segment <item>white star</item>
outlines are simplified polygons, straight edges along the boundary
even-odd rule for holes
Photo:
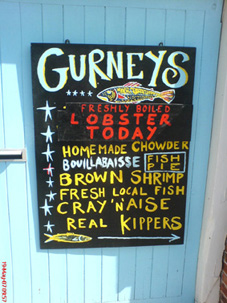
[[[91,97],[93,93],[93,92],[89,90],[89,92],[87,93],[89,97]]]
[[[42,226],[47,227],[47,233],[49,230],[52,234],[52,227],[56,225],[52,224],[50,224],[50,222],[48,219],[48,223],[45,225]]]
[[[45,216],[47,216],[47,212],[49,215],[52,215],[49,209],[49,208],[53,208],[53,206],[48,206],[47,201],[47,199],[45,199],[45,203],[44,206],[40,207],[40,208],[44,209]]]
[[[42,152],[42,154],[46,155],[46,159],[48,163],[50,159],[52,162],[53,160],[53,159],[51,155],[51,154],[55,152],[56,151],[50,151],[50,148],[48,143],[46,152]]]
[[[54,200],[54,196],[58,193],[52,193],[52,191],[50,191],[50,194],[47,194],[45,195],[49,197],[49,202],[53,200]]]
[[[83,91],[81,91],[80,94],[81,96],[85,96],[85,92]]]
[[[51,163],[50,163],[47,168],[43,168],[43,170],[46,170],[48,175],[53,176],[53,172],[51,171],[55,168],[51,167]]]
[[[71,95],[71,91],[69,90],[66,92],[67,96],[70,96]]]
[[[52,144],[52,135],[56,133],[55,132],[51,132],[50,126],[48,124],[47,131],[44,133],[40,133],[44,136],[46,136],[46,144],[49,140]]]
[[[73,93],[73,96],[77,96],[78,93],[76,89]]]
[[[52,121],[51,110],[52,110],[56,108],[57,107],[49,107],[48,100],[46,100],[46,106],[44,107],[37,108],[37,110],[44,110],[46,111],[45,116],[45,121],[46,123],[48,116]]]
[[[53,187],[54,180],[53,182],[50,176],[48,181],[45,182],[48,184],[48,187]]]

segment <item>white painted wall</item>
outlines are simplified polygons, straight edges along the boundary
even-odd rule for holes
[[[219,62],[216,95],[214,115],[210,156],[206,194],[203,221],[198,267],[196,291],[196,302],[201,303],[217,303],[219,298],[220,276],[225,239],[227,234],[227,123],[226,119],[227,115],[227,1],[225,0],[224,5],[222,22],[223,22],[221,41]]]

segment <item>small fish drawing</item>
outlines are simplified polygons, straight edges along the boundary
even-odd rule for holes
[[[152,101],[156,98],[159,98],[169,104],[170,103],[174,100],[175,96],[175,90],[171,89],[172,90],[161,91],[163,92],[154,91],[153,88],[144,88],[140,83],[134,82],[129,82],[122,86],[117,86],[108,88],[98,93],[97,96],[100,100],[111,103],[128,103],[137,104],[145,100]]]
[[[84,235],[77,234],[71,233],[60,233],[53,235],[45,234],[43,234],[49,238],[44,242],[46,243],[52,241],[62,242],[73,243],[82,243],[87,242],[92,240],[92,238],[88,236]]]

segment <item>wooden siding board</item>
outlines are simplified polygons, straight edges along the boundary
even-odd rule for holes
[[[2,62],[1,66],[2,74],[2,98],[4,103],[3,106],[4,123],[5,133],[5,148],[24,148],[23,123],[23,116],[22,109],[23,107],[21,95],[21,39],[20,22],[19,5],[14,4],[8,5],[5,4],[5,9],[1,9],[1,33],[0,37],[1,57]],[[4,8],[3,3],[1,8]]]
[[[141,8],[132,8],[128,7],[126,11],[126,44],[131,45],[129,44],[139,45],[143,45],[145,41],[145,26],[146,14],[146,10]]]
[[[49,272],[50,298],[50,302],[59,303],[63,303],[67,302],[67,279],[66,270],[67,272],[66,263],[66,251],[64,250],[52,250],[49,254]]]
[[[173,297],[180,296],[182,292],[182,280],[184,272],[185,247],[186,246],[170,246],[169,251],[168,260],[169,258],[168,264],[166,286],[166,297]],[[165,44],[169,46],[175,45],[178,46],[184,46],[185,28],[185,10],[168,10],[166,13],[166,23],[165,40]]]
[[[167,282],[168,272],[168,267],[169,257],[168,259],[169,251],[169,247],[167,246],[157,246],[153,248],[152,273],[151,280],[151,292],[150,297],[153,298],[158,298],[162,297],[163,299],[166,295]],[[164,298],[163,300],[164,303]]]
[[[125,18],[126,11],[125,13],[125,8],[115,7],[106,7],[106,25],[105,40],[106,44],[125,44]]]
[[[105,32],[105,8],[103,7],[99,7],[93,6],[95,7],[85,7],[85,43],[96,44],[104,44]]]
[[[84,7],[82,6],[66,6],[68,5],[64,6],[64,38],[63,40],[69,39],[71,44],[72,43],[84,43],[85,37],[85,24]]]
[[[137,300],[148,299],[150,296],[151,279],[152,263],[153,251],[153,247],[147,246],[149,247],[138,247],[136,250],[136,269],[135,274],[136,278],[135,285],[135,299]]]
[[[103,249],[102,260],[102,301],[105,302],[113,302],[117,301],[117,296],[118,280],[117,282],[118,274],[118,267],[119,249],[117,248],[105,248]]]
[[[168,10],[166,16],[166,38],[165,45],[170,46],[183,46],[184,44],[184,37],[185,17],[185,11],[183,10]]]
[[[26,180],[25,169],[25,164],[20,164],[16,163],[8,166],[7,171],[8,196],[9,206],[10,228],[11,235],[12,255],[13,277],[13,284],[14,302],[19,303],[25,301],[31,302],[31,277],[29,245],[29,234],[28,230],[27,209],[26,193],[24,183],[25,178]],[[21,281],[26,281],[27,287],[25,293],[21,283]]]
[[[2,84],[2,64],[0,64],[0,148],[4,148],[5,146],[5,135],[4,120],[3,111],[4,113],[3,105],[3,101]],[[0,32],[2,27],[1,21],[0,20]],[[0,51],[0,62],[2,62],[1,53]],[[0,50],[1,48],[1,43],[2,43],[0,39]],[[0,4],[0,9],[1,7],[1,2]]]
[[[42,42],[42,9],[40,4],[33,4],[23,3],[20,5],[21,17],[22,43],[22,51],[26,55],[22,57],[22,66],[23,74],[22,72],[23,92],[24,106],[23,113],[24,111],[25,137],[25,144],[27,151],[27,162],[30,164],[26,166],[27,172],[27,189],[28,211],[28,215],[30,235],[30,245],[31,281],[32,303],[49,303],[49,271],[48,256],[47,252],[41,253],[39,246],[38,215],[38,208],[36,183],[35,164],[34,132],[33,112],[31,70],[30,46],[31,42]]]
[[[198,120],[196,125],[195,144],[195,148],[194,167],[192,181],[191,204],[190,202],[187,245],[185,265],[185,272],[186,272],[184,284],[184,292],[185,296],[194,291],[195,285],[188,285],[190,280],[196,275],[196,264],[192,265],[192,261],[197,259],[199,244],[205,190],[206,182],[207,166],[209,154],[209,147],[212,122],[214,99],[216,80],[218,54],[219,50],[221,24],[221,20],[220,18],[222,6],[222,1],[217,1],[217,5],[206,11],[203,36],[201,70],[199,76],[202,80],[200,84],[198,109]],[[206,108],[208,109],[207,111],[203,110]]]
[[[204,11],[200,11],[196,12],[187,12],[186,16],[185,31],[185,45],[188,46],[196,47],[196,65],[194,81],[193,104],[193,109],[192,132],[192,139],[190,143],[190,152],[189,159],[193,159],[195,155],[194,153],[195,151],[196,137],[198,117],[198,111],[200,99],[199,98],[200,91],[201,73],[202,58],[203,54],[202,53],[204,34],[204,29],[205,15]],[[189,178],[187,196],[187,201],[189,201],[186,206],[186,213],[188,214],[190,209],[191,201],[190,203],[192,191],[192,181],[193,177],[192,177],[194,169],[194,161],[189,161],[189,170],[188,174]],[[186,222],[185,233],[187,238],[188,224],[189,217],[187,214],[186,218]]]
[[[67,286],[68,302],[73,303],[81,303],[85,302],[85,295],[84,291],[85,287],[85,261],[84,250],[82,249],[74,250],[76,249],[68,249],[67,252],[67,282],[68,280]]]
[[[130,2],[127,0],[100,0],[95,3],[97,7],[103,6],[116,7],[122,7],[129,6],[129,2],[131,7],[135,7],[142,8],[146,7],[148,8],[161,9],[165,7],[169,9],[182,9],[183,5],[185,9],[192,10],[198,10],[198,6],[199,6],[206,9],[207,7],[210,8],[214,4],[218,3],[221,0],[200,0],[198,5],[198,0],[173,0],[166,2],[166,0],[153,1],[147,0],[140,1],[136,0],[130,0]],[[81,5],[81,0],[17,0],[17,2],[38,3],[57,5]],[[94,6],[94,0],[83,0],[83,5],[88,6]],[[10,2],[15,2],[15,0],[4,0]]]
[[[0,202],[0,228],[1,232],[0,251],[0,262],[1,266],[3,261],[7,263],[7,275],[6,273],[7,280],[8,302],[13,302],[13,267],[12,260],[11,239],[11,235],[10,224],[9,211],[7,191],[7,167],[6,163],[0,163],[0,193],[1,191],[0,197],[1,195]]]
[[[118,286],[119,288],[118,290],[119,294],[118,299],[119,301],[130,300],[134,299],[135,289],[135,270],[136,252],[136,248],[132,247],[128,248],[120,248],[119,261],[119,282]]]
[[[161,43],[165,44],[165,26],[166,12],[165,10],[161,10],[147,9],[146,25],[146,29],[145,44],[148,45],[158,45]]]
[[[167,297],[174,297],[181,296],[182,292],[183,282],[184,267],[185,253],[185,245],[175,245],[170,247],[169,254],[168,274],[167,281],[167,286],[166,293]]]
[[[6,147],[11,148],[24,148],[24,126],[22,109],[23,107],[21,73],[22,75],[21,59],[22,55],[21,48],[21,30],[20,9],[19,4],[15,3],[8,5],[5,3],[1,5],[0,17],[1,27],[0,37],[2,68],[2,94],[3,98],[5,137]],[[14,163],[5,166],[6,174],[8,209],[8,218],[10,226],[10,231],[12,258],[12,262],[9,263],[9,276],[10,274],[10,268],[12,265],[12,276],[13,282],[9,287],[13,286],[9,296],[13,296],[14,303],[26,301],[31,302],[31,296],[30,261],[29,246],[29,235],[27,217],[27,203],[26,186],[25,182],[26,178],[25,163]],[[26,281],[27,285],[26,293],[21,285],[21,281]]]
[[[64,43],[63,38],[64,40],[63,31],[63,10],[61,5],[43,5],[43,42],[48,43]]]
[[[101,296],[102,292],[101,287],[102,287],[101,283],[102,275],[101,267],[102,269],[102,250],[100,249],[90,249],[85,251],[85,302],[88,303],[98,303],[102,302]]]

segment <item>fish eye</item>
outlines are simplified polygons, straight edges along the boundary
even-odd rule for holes
[[[109,95],[113,94],[112,93],[112,91],[108,90],[106,93]]]

